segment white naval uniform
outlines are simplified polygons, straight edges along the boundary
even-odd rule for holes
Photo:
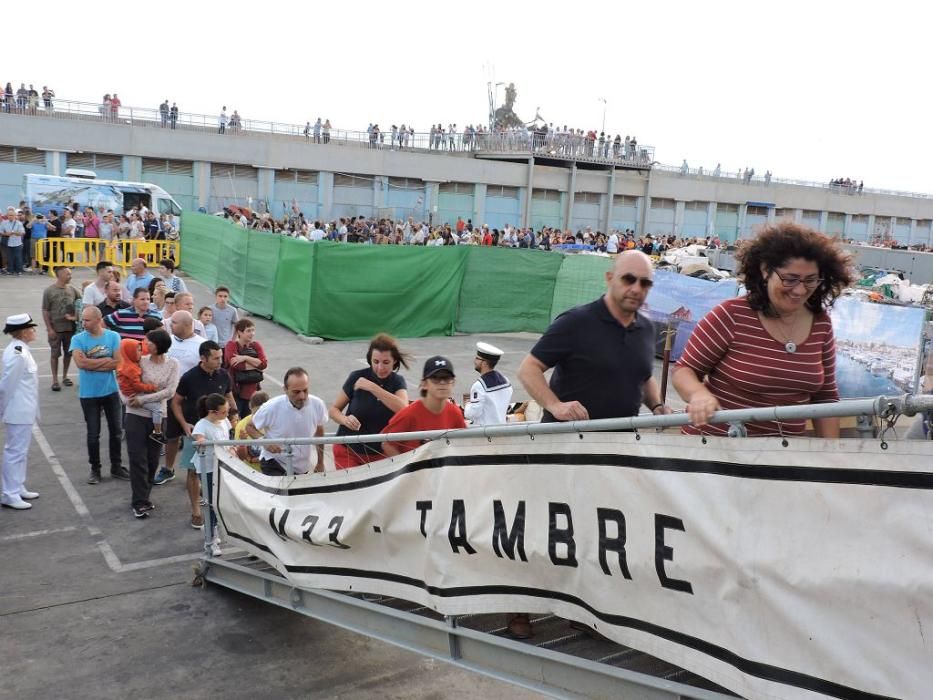
[[[0,419],[4,424],[6,438],[2,458],[2,500],[18,500],[24,489],[28,452],[33,424],[39,419],[40,412],[39,407],[37,366],[25,342],[14,338],[4,351],[0,379]]]
[[[470,400],[464,410],[466,421],[475,426],[501,424],[506,423],[507,410],[512,397],[513,389],[506,377],[497,371],[493,370],[481,376],[471,387]]]

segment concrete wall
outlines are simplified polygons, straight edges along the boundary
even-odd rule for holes
[[[284,136],[162,130],[87,121],[53,120],[0,114],[0,204],[20,201],[22,175],[28,172],[63,172],[69,161],[87,160],[89,154],[122,157],[123,169],[97,169],[100,175],[126,179],[141,178],[166,188],[184,208],[217,207],[230,202],[265,202],[277,216],[296,200],[308,216],[326,218],[396,209],[401,214],[435,213],[435,221],[455,221],[458,215],[501,228],[505,223],[580,227],[632,228],[639,232],[696,235],[714,231],[727,241],[750,235],[772,215],[744,214],[747,203],[766,203],[821,231],[861,239],[886,232],[902,242],[930,242],[933,198],[872,194],[850,196],[824,188],[760,182],[747,185],[736,179],[684,176],[672,172],[615,170],[584,170],[537,164],[530,171],[528,162],[478,159],[462,153],[438,154],[363,148],[354,145],[318,144]],[[2,159],[3,146],[45,150],[45,165],[24,165]],[[425,192],[389,187],[384,183],[391,177],[426,181]],[[475,195],[438,193],[438,184],[452,182],[475,184]],[[190,170],[183,174],[150,168],[152,159],[190,163]],[[278,174],[298,171],[319,173],[317,185],[293,183]],[[331,184],[344,173],[357,174],[377,184],[355,181],[351,187]],[[559,202],[529,197],[530,189],[560,192]],[[236,165],[236,178],[211,171]],[[662,207],[650,207],[651,200],[664,202]],[[501,196],[501,186],[510,188],[508,196]],[[624,205],[617,203],[621,197],[631,201]],[[729,206],[717,211],[716,203]]]

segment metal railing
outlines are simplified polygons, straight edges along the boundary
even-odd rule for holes
[[[583,135],[560,132],[533,132],[522,129],[516,129],[500,132],[483,134],[476,150],[497,153],[517,153],[567,159],[616,164],[631,167],[650,168],[654,162],[654,147],[609,140],[603,141],[588,139]]]
[[[711,169],[678,166],[658,163],[653,166],[655,170],[687,176],[725,181],[729,180],[757,186],[773,184],[778,184],[825,189],[835,194],[854,196],[861,196],[865,194],[870,194],[928,199],[933,198],[933,194],[866,187],[860,187],[856,184],[852,185],[841,185],[828,182],[820,182],[802,179],[767,177],[765,173],[756,173],[748,179],[744,171],[735,172]]]

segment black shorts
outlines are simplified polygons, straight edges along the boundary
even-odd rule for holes
[[[184,432],[178,423],[172,410],[170,404],[168,410],[166,411],[165,430],[165,437],[170,440],[181,437],[184,437]]]
[[[55,339],[49,341],[52,358],[58,358],[63,355],[67,357],[71,357],[71,351],[70,347],[74,332],[57,332]]]

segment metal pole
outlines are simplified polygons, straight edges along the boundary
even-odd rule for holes
[[[607,100],[604,98],[598,98],[604,105],[603,109],[602,126],[601,132],[605,134],[605,124],[607,104]]]
[[[213,499],[211,484],[208,479],[208,474],[215,474],[218,460],[216,455],[215,448],[211,448],[210,473],[205,467],[205,452],[208,448],[202,445],[196,448],[198,453],[201,466],[200,475],[202,496],[204,503],[201,508],[203,527],[205,557],[212,558],[213,533],[210,524],[210,519]]]

